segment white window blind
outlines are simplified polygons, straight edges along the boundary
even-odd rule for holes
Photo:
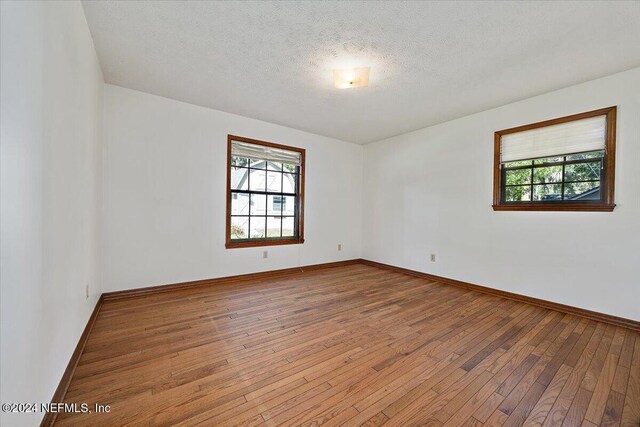
[[[231,155],[239,157],[244,157],[256,160],[264,160],[276,162],[280,162],[300,166],[301,164],[301,154],[298,152],[260,145],[237,141],[232,141]]]
[[[606,115],[593,117],[519,132],[503,135],[500,142],[501,158],[502,163],[520,160],[557,156],[605,149],[606,139]]]

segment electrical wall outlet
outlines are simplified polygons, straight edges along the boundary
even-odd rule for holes
[[[263,251],[263,259],[267,259],[268,257],[268,251]]]
[[[436,254],[430,254],[430,261],[432,262],[436,262]]]
[[[338,251],[341,251],[342,249],[342,244],[338,244]]]

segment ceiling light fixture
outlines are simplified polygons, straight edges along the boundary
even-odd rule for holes
[[[370,67],[363,67],[365,68],[342,69],[333,69],[334,84],[335,88],[342,89],[348,88],[367,87],[369,80],[369,75]]]

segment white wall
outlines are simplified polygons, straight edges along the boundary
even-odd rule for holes
[[[98,258],[100,157],[103,80],[81,4],[77,2],[3,2],[1,6],[1,236],[1,402],[49,402],[101,291],[99,279]],[[38,425],[43,414],[18,415],[1,413],[2,426]],[[90,284],[90,297],[85,299],[85,284]]]
[[[110,85],[105,85],[104,229],[104,291],[110,291],[300,266],[356,258],[361,254],[362,153],[364,147],[271,124]],[[306,148],[305,244],[299,245],[225,249],[226,179],[227,134],[231,134]],[[269,252],[268,260],[261,257],[264,250]],[[339,243],[343,245],[342,252],[336,251]]]
[[[628,318],[640,320],[640,99],[640,68],[603,78],[368,145],[365,150],[364,193],[363,258]],[[492,210],[493,131],[613,105],[618,105],[616,191],[616,207],[613,213],[548,212],[496,212]],[[429,263],[429,253],[437,254],[437,263]]]

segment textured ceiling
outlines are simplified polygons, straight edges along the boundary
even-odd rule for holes
[[[640,65],[640,2],[297,2],[146,2],[84,1],[84,7],[105,77],[108,83],[358,143],[371,142]],[[333,87],[332,68],[371,66],[370,87],[342,91]]]

